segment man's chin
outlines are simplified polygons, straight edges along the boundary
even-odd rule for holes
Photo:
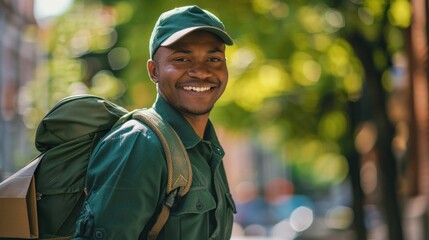
[[[213,107],[205,108],[188,108],[190,107],[182,109],[182,112],[187,115],[192,116],[200,116],[209,115]]]

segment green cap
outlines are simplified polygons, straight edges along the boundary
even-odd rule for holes
[[[190,32],[197,30],[205,30],[214,33],[223,40],[226,45],[233,45],[233,40],[226,32],[223,23],[213,14],[206,10],[200,8],[194,5],[195,6],[186,6],[173,9],[162,14],[160,16],[154,27],[150,40],[149,47],[150,55],[152,59],[159,46],[169,46]]]

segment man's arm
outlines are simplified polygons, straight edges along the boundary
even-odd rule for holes
[[[77,223],[76,234],[77,238],[124,239],[138,239],[141,233],[149,230],[153,220],[153,215],[158,208],[165,193],[166,180],[167,172],[164,156],[164,152],[160,143],[154,132],[140,123],[132,120],[126,123],[107,137],[97,146],[88,166],[87,182],[88,194],[81,215]]]

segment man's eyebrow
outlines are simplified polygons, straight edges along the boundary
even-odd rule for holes
[[[173,51],[173,54],[180,53],[187,53],[187,54],[192,52],[190,50],[182,49],[177,49]]]
[[[220,48],[216,47],[208,51],[208,53],[216,53],[217,52],[224,53],[224,51]]]

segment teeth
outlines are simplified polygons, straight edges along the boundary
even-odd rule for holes
[[[183,88],[188,91],[202,92],[210,90],[210,87],[197,87],[191,86],[187,86]]]

